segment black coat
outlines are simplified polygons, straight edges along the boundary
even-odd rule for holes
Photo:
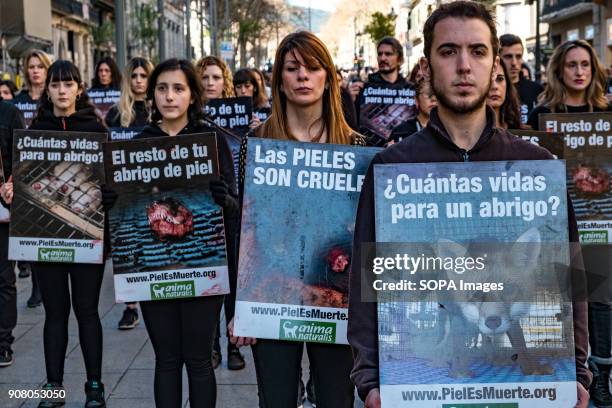
[[[24,129],[25,125],[23,117],[20,111],[10,102],[4,101],[0,97],[0,149],[4,174],[5,180],[8,179],[12,172],[12,159],[13,131],[17,129]]]
[[[93,106],[88,106],[78,110],[70,116],[62,117],[56,117],[51,109],[43,109],[34,119],[30,127],[33,130],[71,131],[88,132],[97,132],[106,133],[107,129],[96,114]]]
[[[135,101],[133,107],[135,115],[132,121],[128,127],[141,127],[145,126],[148,122],[149,118],[149,112],[144,101]],[[114,105],[108,112],[105,119],[105,122],[108,127],[122,127],[120,113],[117,105]]]

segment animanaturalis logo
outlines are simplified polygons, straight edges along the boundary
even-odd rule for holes
[[[167,299],[191,297],[195,297],[195,286],[194,281],[178,281],[174,282],[169,282],[150,284],[151,294],[151,299],[154,300]]]
[[[58,248],[46,248],[42,247],[38,249],[38,261],[43,262],[74,262],[75,251],[74,249]]]
[[[281,340],[304,341],[326,343],[335,343],[336,337],[336,323],[331,323],[315,321],[293,320],[281,319],[280,324],[280,332],[279,337]]]
[[[580,242],[584,244],[608,244],[608,231],[604,230],[597,230],[595,231],[580,231]]]

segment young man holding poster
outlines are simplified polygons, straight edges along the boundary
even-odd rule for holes
[[[424,27],[425,55],[420,64],[424,76],[431,81],[434,92],[438,100],[438,107],[432,110],[430,120],[426,128],[376,155],[371,164],[362,189],[356,221],[351,274],[349,306],[348,340],[353,348],[355,360],[351,377],[367,408],[380,407],[378,337],[376,303],[363,301],[363,292],[373,292],[370,284],[371,274],[363,274],[368,280],[362,283],[361,257],[363,243],[375,242],[373,175],[374,164],[394,163],[444,162],[551,159],[551,155],[543,149],[525,142],[506,131],[494,127],[495,119],[493,111],[486,107],[486,98],[499,61],[498,54],[499,45],[494,21],[488,10],[476,2],[458,1],[440,6],[427,20]],[[589,394],[587,390],[592,378],[586,366],[588,329],[586,303],[574,303],[573,314],[578,402],[576,406],[582,408],[588,405]],[[578,242],[576,222],[572,206],[568,205],[569,234],[571,241]]]

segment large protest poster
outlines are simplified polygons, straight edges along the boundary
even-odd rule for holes
[[[102,208],[100,187],[104,182],[104,170],[102,144],[107,138],[106,134],[96,133],[20,130],[14,130],[13,165],[14,196],[11,208],[11,219],[9,245],[9,259],[16,260],[48,262],[103,263],[104,213]]]
[[[561,159],[563,158],[565,142],[561,134],[557,133],[522,129],[512,129],[508,131],[524,140],[544,148],[550,152],[556,159]]]
[[[95,105],[97,114],[103,119],[107,116],[106,115],[113,105],[118,104],[121,96],[121,91],[117,89],[107,88],[92,88],[87,91],[87,93],[92,103]]]
[[[222,209],[214,202],[209,189],[209,182],[219,177],[216,136],[212,133],[105,143],[104,148],[108,188],[118,193],[117,201],[109,213],[109,218],[116,302],[153,300],[229,294],[228,268]]]
[[[240,245],[236,309],[234,320],[234,332],[240,336],[313,342],[346,344],[349,269],[354,221],[360,191],[370,160],[379,149],[364,147],[295,142],[267,139],[249,138],[245,179]]]
[[[382,406],[427,408],[488,406],[533,408],[550,407],[573,407],[576,401],[576,382],[571,301],[565,296],[567,288],[559,285],[560,271],[569,264],[567,207],[564,162],[559,160],[532,161],[374,165],[376,258],[366,262],[363,274],[374,274],[373,286],[378,303],[379,371]]]
[[[370,145],[382,146],[387,142],[394,128],[416,116],[415,91],[412,86],[406,85],[397,85],[373,83],[366,83],[360,96],[359,125],[360,132],[365,136]]]
[[[143,127],[112,127],[108,129],[109,133],[109,141],[124,141],[133,139],[136,135],[142,132]]]
[[[541,114],[539,118],[540,122],[540,128],[550,132],[558,132],[563,135],[565,142],[565,148],[564,157],[567,163],[567,184],[578,222],[581,244],[607,244],[612,243],[612,192],[610,180],[612,176],[612,113],[607,112],[602,113]]]

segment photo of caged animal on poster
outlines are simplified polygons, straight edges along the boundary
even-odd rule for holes
[[[448,268],[441,271],[441,278],[467,287],[485,282],[504,281],[503,296],[475,291],[468,295],[458,295],[454,291],[440,295],[434,300],[410,303],[400,306],[406,309],[399,314],[400,318],[388,331],[400,333],[393,351],[383,352],[383,357],[390,365],[401,360],[417,364],[418,370],[432,370],[441,376],[440,382],[487,381],[482,376],[489,376],[495,372],[504,371],[514,376],[528,376],[542,380],[553,378],[558,369],[562,377],[568,363],[571,367],[569,336],[572,332],[571,310],[558,302],[539,302],[539,293],[534,282],[538,269],[543,267],[541,258],[544,247],[540,231],[534,227],[526,231],[510,244],[479,244],[461,243],[442,238],[432,245],[432,253],[442,259],[467,257],[487,253],[485,271],[466,271]],[[397,344],[412,345],[398,349]]]

